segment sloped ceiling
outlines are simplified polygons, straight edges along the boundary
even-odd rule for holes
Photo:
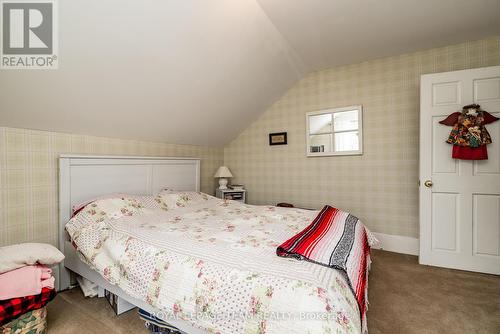
[[[146,0],[139,1],[119,0],[74,0],[59,2],[59,69],[51,71],[30,71],[12,70],[0,71],[0,126],[7,126],[163,142],[220,146],[230,141],[308,71],[462,41],[500,33],[500,0],[420,0],[393,0],[389,1],[359,0]]]
[[[318,0],[258,0],[271,20],[304,62],[308,70],[317,70],[344,64],[350,64],[373,59],[453,44],[500,34],[500,0]]]
[[[143,0],[139,1],[105,0],[59,1],[59,70],[0,70],[0,126],[7,126],[58,131],[74,133],[185,144],[222,145],[232,139],[304,74],[298,58],[264,13],[255,0]]]

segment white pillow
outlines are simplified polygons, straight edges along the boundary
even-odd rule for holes
[[[170,210],[183,207],[190,205],[197,204],[211,199],[211,196],[200,192],[190,191],[177,191],[169,189],[164,189],[157,195],[156,200],[161,206],[165,210]]]
[[[111,194],[99,196],[93,198],[82,202],[72,206],[72,212],[71,217],[73,217],[74,216],[89,204],[96,201],[105,199],[120,198],[129,197],[133,197],[133,195],[129,195],[120,193],[115,193],[117,194]]]
[[[64,259],[64,255],[56,248],[50,244],[38,243],[24,243],[22,244],[17,244],[9,246],[0,247],[0,274],[9,271],[28,265],[41,264],[51,266],[58,264]]]

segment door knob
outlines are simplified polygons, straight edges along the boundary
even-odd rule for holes
[[[424,183],[425,186],[429,188],[433,186],[433,182],[430,180],[426,180]]]

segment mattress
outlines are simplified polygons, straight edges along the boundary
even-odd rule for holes
[[[142,300],[161,311],[156,317],[165,320],[180,319],[211,333],[361,333],[363,329],[356,300],[342,272],[308,262],[276,257],[276,247],[308,225],[319,212],[308,210],[248,205],[233,201],[224,201],[202,193],[187,192],[183,193],[161,193],[157,196],[124,196],[98,200],[86,206],[67,223],[66,228],[82,260],[99,273],[109,282],[116,285],[132,297]]]

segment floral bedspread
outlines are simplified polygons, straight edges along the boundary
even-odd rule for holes
[[[213,333],[359,333],[367,329],[361,322],[357,302],[343,275],[336,270],[308,262],[276,257],[276,247],[306,227],[319,212],[298,209],[247,205],[234,201],[225,201],[200,193],[163,191],[157,196],[136,196],[101,199],[88,205],[67,223],[66,228],[84,261],[111,283],[117,285],[129,295],[145,301],[164,313],[157,315],[165,319],[181,319],[200,329]]]

